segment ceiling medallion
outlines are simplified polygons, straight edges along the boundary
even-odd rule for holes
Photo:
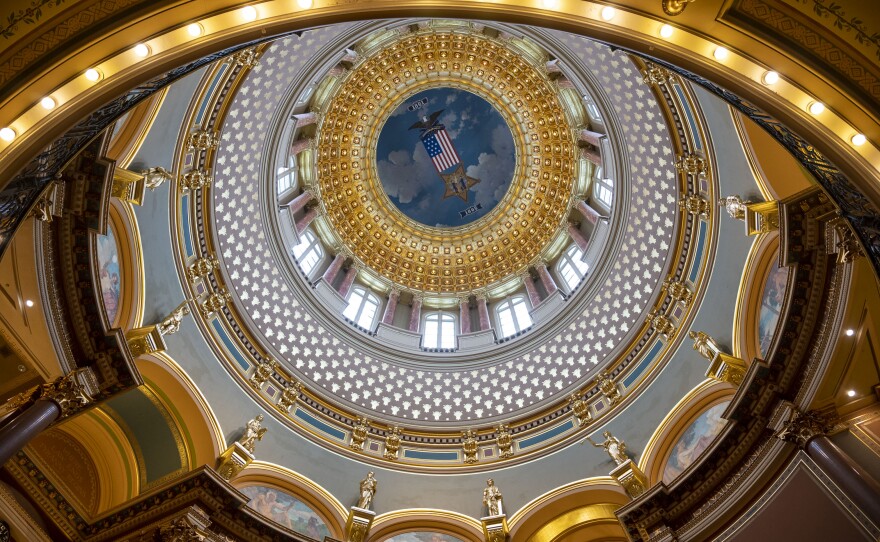
[[[326,215],[341,242],[367,267],[390,282],[407,289],[441,294],[482,290],[526,269],[538,257],[565,223],[578,166],[574,131],[554,86],[543,71],[500,40],[476,32],[446,31],[431,28],[411,33],[370,55],[350,72],[324,110],[317,137],[317,186]]]

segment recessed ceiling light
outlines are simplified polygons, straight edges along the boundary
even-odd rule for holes
[[[851,138],[851,142],[856,146],[860,146],[866,143],[867,139],[865,135],[860,133],[855,135]]]
[[[245,6],[241,12],[243,18],[247,21],[252,21],[256,19],[258,14],[256,9],[252,6]]]
[[[816,101],[809,103],[808,110],[812,115],[818,115],[825,111],[825,106],[823,103]]]
[[[727,58],[730,52],[725,48],[719,46],[714,50],[713,55],[715,59],[721,61]]]
[[[616,13],[616,9],[610,6],[606,6],[602,8],[600,14],[601,18],[606,21],[609,21],[615,17]]]
[[[856,394],[855,390],[849,390],[845,393],[850,397],[854,397]]]
[[[101,78],[101,74],[97,69],[92,68],[86,70],[84,74],[86,78],[90,81],[97,81]]]
[[[659,32],[660,36],[664,38],[668,38],[671,37],[674,32],[674,28],[671,25],[665,24],[660,27],[660,31]]]
[[[54,99],[48,96],[47,96],[43,98],[42,98],[40,102],[41,105],[44,109],[49,110],[53,109],[56,105],[56,103]]]
[[[197,37],[201,35],[203,31],[202,25],[198,23],[192,23],[187,26],[187,31],[189,35],[193,37]]]
[[[546,9],[550,9],[554,10],[559,8],[559,0],[541,0],[542,7]]]
[[[780,78],[779,74],[774,71],[767,71],[763,74],[762,79],[763,83],[767,85],[772,85],[778,82]]]
[[[32,307],[34,306],[34,302],[31,300],[29,299],[25,301],[25,305],[28,307]]]
[[[312,0],[297,0],[297,5],[302,9],[309,9],[313,4]]]
[[[849,336],[853,336],[854,334],[854,330],[852,329],[847,329],[845,332],[846,335]]]
[[[5,128],[0,129],[0,139],[6,141],[10,141],[14,140],[16,136],[16,132],[12,129],[8,127],[3,127]]]
[[[135,46],[134,49],[135,54],[140,57],[147,57],[150,53],[150,49],[146,44],[140,43]]]

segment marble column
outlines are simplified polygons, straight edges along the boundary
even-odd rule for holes
[[[394,317],[399,299],[399,293],[397,289],[392,289],[389,294],[387,303],[382,318],[382,323],[389,325],[393,324]]]
[[[302,208],[314,198],[313,193],[307,190],[306,190],[291,201],[288,207],[289,213],[294,213]]]
[[[339,294],[344,298],[346,298],[351,289],[359,270],[357,265],[353,263],[348,269],[340,285],[339,290]]]
[[[460,319],[460,334],[466,334],[471,332],[471,324],[469,302],[469,297],[463,297],[459,299]]]
[[[584,200],[578,200],[575,206],[576,208],[584,217],[587,220],[592,224],[596,225],[601,217],[598,211],[593,208],[587,204]]]
[[[575,224],[569,223],[568,227],[568,231],[569,235],[582,252],[586,253],[589,243],[580,230]]]
[[[421,297],[415,295],[412,302],[410,318],[408,326],[408,330],[412,332],[419,332],[421,315],[422,301]]]
[[[542,284],[549,297],[559,289],[544,262],[538,262],[535,266]]]
[[[302,139],[298,139],[291,144],[291,148],[290,153],[293,155],[297,155],[304,150],[310,147],[313,142],[313,138],[306,138]]]
[[[523,283],[527,292],[528,298],[532,307],[533,308],[537,307],[541,301],[540,297],[530,273],[526,272],[522,277]]]
[[[599,133],[585,129],[581,129],[578,135],[580,140],[592,145],[598,148],[600,146],[599,139],[604,135]]]
[[[296,120],[296,127],[299,128],[311,125],[316,123],[318,119],[317,113],[313,112],[297,114],[292,115],[292,119]]]
[[[321,278],[328,284],[332,285],[335,280],[338,273],[341,269],[345,260],[345,256],[341,253],[337,253],[332,262],[324,272]]]
[[[602,166],[602,160],[600,152],[592,147],[580,147],[580,153],[581,157],[587,160],[597,166]]]
[[[301,235],[305,230],[318,215],[318,209],[315,207],[311,207],[313,208],[308,209],[304,215],[300,219],[295,222],[295,228],[297,235]]]
[[[818,435],[807,442],[805,450],[808,455],[848,496],[874,523],[880,524],[880,484],[848,455],[825,435]]]
[[[15,416],[0,430],[0,465],[4,464],[30,441],[59,418],[62,412],[60,406],[52,400],[40,399]]]
[[[487,297],[484,295],[477,296],[478,311],[479,315],[480,331],[486,331],[491,329],[491,323],[489,315]]]

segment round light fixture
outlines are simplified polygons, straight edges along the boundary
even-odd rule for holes
[[[845,393],[850,397],[854,397],[856,394],[855,390],[849,390]]]
[[[555,10],[559,8],[559,0],[541,0],[541,4],[544,9],[546,9]]]
[[[257,10],[252,6],[246,6],[242,8],[241,15],[245,21],[254,21],[257,17]]]
[[[29,299],[25,301],[25,305],[28,307],[32,307],[34,306],[34,302],[31,300]]]
[[[848,336],[853,336],[854,334],[854,330],[852,329],[848,329],[845,331],[845,335]]]
[[[674,33],[674,29],[671,25],[663,24],[660,28],[659,35],[663,38],[667,39],[671,37]]]
[[[143,58],[150,54],[150,48],[145,44],[141,43],[134,46],[134,53],[138,56]]]
[[[56,103],[54,99],[48,96],[45,97],[40,100],[40,104],[44,109],[49,110],[53,109],[56,105]]]
[[[86,78],[90,81],[97,81],[101,78],[101,74],[97,69],[92,68],[86,70],[84,74]]]
[[[313,0],[297,0],[297,5],[302,9],[307,9],[311,8],[313,4]]]
[[[852,144],[856,146],[860,146],[866,143],[867,139],[865,135],[860,133],[859,134],[855,134],[851,139]]]
[[[825,106],[823,103],[816,101],[809,103],[808,110],[812,115],[818,115],[825,111]]]
[[[606,6],[602,8],[600,14],[601,18],[606,21],[609,21],[615,17],[616,13],[616,9],[610,6]]]
[[[3,127],[5,128],[0,129],[0,139],[8,142],[14,140],[17,134],[13,129],[8,127]]]
[[[198,23],[193,23],[187,26],[187,31],[189,35],[193,37],[197,37],[201,35],[203,31],[202,25]]]
[[[772,71],[767,71],[763,74],[762,78],[762,82],[766,85],[772,85],[778,82],[780,78],[779,74],[777,72],[770,70]]]
[[[725,48],[719,46],[714,50],[713,55],[716,60],[721,61],[727,58],[730,52]]]

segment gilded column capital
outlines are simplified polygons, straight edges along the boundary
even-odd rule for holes
[[[800,448],[804,449],[809,441],[818,436],[826,435],[834,428],[834,422],[829,416],[814,410],[803,412],[793,407],[790,412],[788,420],[784,422],[782,426],[774,435],[781,440],[796,444]]]
[[[61,412],[58,419],[62,419],[79,412],[92,403],[91,396],[81,381],[81,376],[85,375],[87,369],[77,369],[51,382],[43,384],[38,388],[39,392],[37,399],[53,401],[59,408]]]

